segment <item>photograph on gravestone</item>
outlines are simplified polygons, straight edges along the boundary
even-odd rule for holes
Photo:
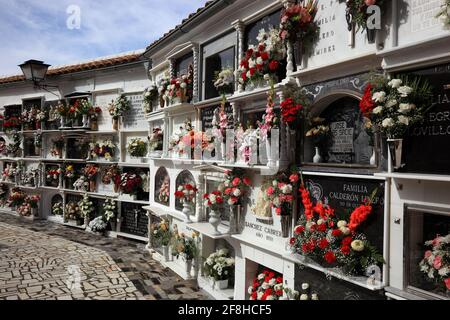
[[[176,180],[176,191],[181,186],[186,184],[190,184],[196,187],[196,183],[194,178],[191,172],[187,170],[183,170],[178,176]],[[183,205],[180,200],[181,199],[176,198],[175,205],[176,210],[181,211],[182,211],[183,207]]]
[[[155,202],[163,205],[168,206],[170,205],[170,179],[169,175],[167,171],[164,167],[160,167],[156,173],[155,176],[155,188],[154,195],[155,193],[154,200]]]
[[[329,126],[330,132],[323,144],[320,151],[324,163],[369,165],[373,150],[370,144],[370,137],[366,130],[364,118],[359,108],[359,101],[351,97],[344,97],[330,104],[319,116],[325,120],[325,124]],[[305,159],[311,158],[310,156],[314,146],[312,139],[305,138]]]
[[[366,202],[371,196],[374,191],[377,190],[372,206],[373,210],[366,222],[362,226],[360,231],[366,235],[368,239],[378,250],[381,254],[383,252],[384,232],[384,216],[385,208],[384,193],[385,189],[384,182],[380,182],[375,180],[369,180],[329,177],[315,177],[305,176],[304,179],[314,201],[322,201],[330,205],[336,212],[338,218],[348,221],[349,217],[353,210]],[[300,204],[300,212],[303,213],[304,208]]]
[[[143,107],[144,100],[143,99],[143,92],[134,93],[126,94],[125,95],[131,103],[130,109],[125,112],[122,120],[124,129],[129,129],[144,128],[145,130],[147,123],[145,117],[145,113]]]
[[[121,219],[122,217],[121,226],[121,232],[142,237],[148,237],[148,218],[146,214],[146,211],[142,209],[142,205],[124,202],[121,205]]]
[[[403,162],[406,165],[399,171],[406,172],[410,172],[436,174],[450,174],[450,151],[447,147],[450,143],[450,64],[445,64],[415,71],[409,71],[408,74],[417,75],[429,81],[434,90],[434,102],[425,116],[423,123],[419,123],[410,129],[408,135],[404,138]]]

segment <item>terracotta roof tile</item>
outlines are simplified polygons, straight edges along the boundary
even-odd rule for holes
[[[47,76],[52,76],[61,75],[84,71],[94,70],[112,66],[135,62],[140,60],[142,55],[142,51],[137,51],[137,52],[125,54],[121,56],[110,57],[102,58],[91,61],[70,65],[51,68],[50,67],[47,73]],[[0,85],[3,84],[18,82],[24,81],[24,75],[14,75],[0,78]]]

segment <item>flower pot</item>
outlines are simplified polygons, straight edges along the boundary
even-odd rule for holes
[[[211,288],[214,289],[215,285],[215,279],[213,277],[209,277],[208,281]]]
[[[377,30],[373,29],[366,28],[367,34],[368,43],[372,44],[375,43],[376,35],[376,31]]]
[[[371,157],[370,160],[370,165],[375,166],[376,164],[376,150],[377,149],[373,148],[373,152]]]
[[[112,220],[108,223],[110,223],[111,231],[114,231],[115,233],[116,229],[116,221],[114,220]]]
[[[209,216],[210,216],[209,221],[209,223],[213,226],[214,230],[214,234],[218,235],[222,234],[218,231],[218,226],[220,225],[221,221],[221,216],[215,210],[211,210]]]
[[[402,159],[403,139],[389,139],[387,140],[389,151],[391,156],[393,169],[396,170],[400,169],[403,166],[402,161]]]
[[[39,213],[38,208],[31,208],[31,216],[36,217],[40,216],[39,215]]]
[[[82,119],[83,128],[89,128],[89,119],[88,115],[84,115],[83,114]]]
[[[119,119],[117,119],[113,118],[113,130],[118,131],[119,129]]]
[[[282,233],[282,237],[284,238],[288,238],[289,236],[291,225],[291,217],[288,215],[281,215],[280,218]]]
[[[169,253],[169,246],[162,246],[162,250],[165,263],[166,262],[168,262],[170,258]]]
[[[322,161],[322,156],[321,158],[319,147],[315,147],[315,156],[313,158],[313,163],[321,163]]]
[[[187,276],[190,277],[191,275],[191,273],[193,261],[192,259],[185,261],[186,271]]]
[[[239,226],[241,214],[242,206],[240,205],[232,205],[234,206],[230,206],[230,229],[229,233],[231,234],[235,234],[239,233]]]
[[[227,280],[221,280],[215,281],[215,285],[216,289],[220,290],[224,290],[228,288],[229,283],[229,279],[225,279]]]
[[[186,218],[185,222],[188,223],[192,223],[192,219],[191,221],[190,217],[192,209],[192,204],[188,202],[184,201],[186,202],[183,202],[183,207],[182,211]]]

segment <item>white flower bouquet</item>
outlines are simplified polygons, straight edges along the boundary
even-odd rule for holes
[[[229,253],[227,249],[220,249],[210,255],[206,260],[204,264],[204,268],[206,275],[212,278],[216,281],[228,280],[233,277],[234,271],[235,260],[229,256]]]

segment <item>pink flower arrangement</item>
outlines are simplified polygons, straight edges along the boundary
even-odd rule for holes
[[[265,187],[266,199],[270,201],[271,206],[275,209],[276,214],[279,216],[283,216],[290,215],[291,213],[292,204],[294,199],[293,191],[295,182],[291,182],[291,180],[298,181],[299,177],[295,178],[298,173],[281,172],[283,173],[278,174],[274,179],[269,181]]]
[[[432,248],[424,252],[424,257],[419,264],[420,271],[424,273],[429,281],[433,281],[444,286],[448,290],[450,290],[450,234],[444,236],[440,236],[438,235],[435,239],[425,242],[425,246]]]
[[[274,111],[275,102],[274,104],[275,91],[273,85],[268,93],[266,110],[262,120],[263,120],[259,127],[260,131],[261,137],[266,138],[270,138],[270,134],[272,129],[277,129],[279,126],[279,118]]]

